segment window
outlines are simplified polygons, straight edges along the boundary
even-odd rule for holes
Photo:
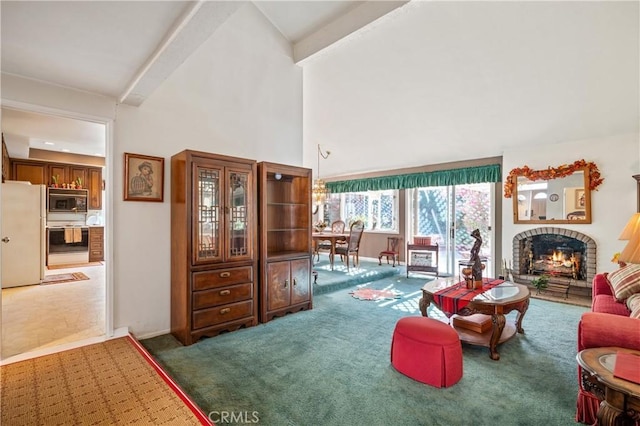
[[[413,240],[413,236],[430,236],[440,247],[439,260],[439,273],[453,275],[459,272],[459,262],[469,260],[471,249],[475,241],[471,234],[475,228],[479,230],[483,239],[480,256],[487,258],[487,270],[482,274],[486,277],[493,269],[493,234],[492,227],[493,221],[494,201],[492,195],[495,190],[493,183],[482,183],[478,184],[464,184],[452,186],[417,188],[408,193],[408,198],[412,201],[409,209],[411,222],[409,240]]]
[[[325,207],[325,220],[329,223],[339,219],[344,220],[348,225],[356,220],[362,220],[365,225],[365,230],[372,231],[397,232],[398,228],[397,222],[398,210],[398,190],[384,190],[382,191],[374,191],[331,194]]]

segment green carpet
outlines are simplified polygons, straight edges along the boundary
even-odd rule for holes
[[[501,361],[491,361],[487,348],[463,345],[464,373],[460,382],[450,388],[438,389],[417,382],[397,372],[390,364],[390,343],[396,321],[403,316],[419,314],[418,303],[424,278],[397,276],[370,283],[371,288],[392,288],[402,293],[402,298],[377,302],[357,300],[349,295],[349,288],[314,297],[314,309],[278,318],[268,323],[203,340],[184,348],[169,334],[141,341],[205,412],[256,413],[260,424],[271,425],[573,425],[577,390],[576,335],[579,317],[587,308],[532,299],[523,323],[526,335],[518,335],[498,347]],[[443,316],[436,308],[430,307],[429,316]],[[508,320],[514,320],[515,312],[508,315]]]

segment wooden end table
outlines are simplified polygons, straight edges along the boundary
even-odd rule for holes
[[[621,426],[634,425],[640,421],[640,384],[615,377],[613,373],[617,353],[622,352],[640,355],[640,351],[615,347],[603,347],[586,349],[578,353],[576,358],[582,369],[582,387],[602,401],[597,413],[598,424],[603,426],[614,425]]]
[[[513,337],[516,332],[523,334],[522,321],[529,305],[530,291],[526,286],[507,281],[477,296],[465,307],[459,312],[455,312],[456,315],[466,316],[479,313],[492,316],[492,329],[483,333],[479,333],[454,326],[462,342],[470,344],[489,347],[491,360],[500,360],[500,355],[497,350],[497,345]],[[442,279],[436,279],[425,284],[422,288],[423,295],[420,300],[419,305],[422,315],[426,317],[428,307],[432,303],[440,309],[435,300],[434,294],[440,290],[455,285],[465,285],[464,282],[456,283]],[[514,310],[518,312],[515,324],[507,324],[505,315]]]

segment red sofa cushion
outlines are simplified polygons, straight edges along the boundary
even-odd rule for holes
[[[605,313],[618,315],[625,316],[630,316],[630,311],[624,303],[617,302],[613,296],[609,295],[595,295],[592,300],[592,312]]]

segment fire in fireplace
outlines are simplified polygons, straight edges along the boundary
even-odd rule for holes
[[[547,254],[548,250],[544,253],[536,254],[530,251],[529,256],[530,260],[528,270],[528,274],[546,274],[556,276],[570,277],[574,279],[581,279],[580,269],[582,254],[584,250],[580,251],[574,251],[567,247],[558,247],[553,250],[551,254]]]

